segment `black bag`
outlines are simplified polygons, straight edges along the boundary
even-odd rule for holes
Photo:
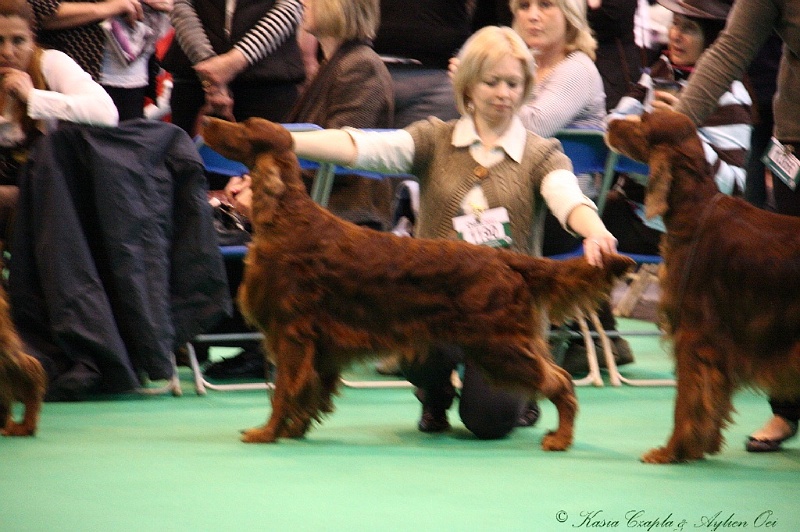
[[[250,226],[249,222],[246,217],[237,212],[231,205],[224,203],[213,205],[213,222],[217,237],[220,246],[238,246],[247,244],[251,241]]]

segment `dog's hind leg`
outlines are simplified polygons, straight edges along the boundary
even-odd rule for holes
[[[5,426],[0,432],[3,436],[31,436],[35,435],[41,410],[41,398],[31,397],[24,401],[24,413],[22,421],[17,423],[9,416]]]
[[[263,426],[244,431],[242,441],[249,443],[271,443],[282,437],[301,437],[310,425],[311,419],[316,415],[309,412],[309,408],[315,411],[318,404],[314,387],[319,385],[319,377],[314,368],[314,344],[309,341],[304,342],[276,336],[271,337],[269,351],[273,355],[276,367],[275,388],[272,395],[272,413],[267,423]]]
[[[715,361],[719,360],[714,347],[699,345],[696,340],[691,340],[685,334],[676,336],[675,342],[677,391],[674,415],[674,426],[672,434],[666,446],[653,449],[644,454],[641,458],[642,462],[659,464],[683,462],[702,459],[704,455],[717,453],[723,444],[722,430],[729,420],[732,409],[731,397],[733,392],[732,384],[722,371],[716,366]]]
[[[3,405],[6,412],[2,420],[5,426],[0,426],[0,434],[7,436],[31,436],[35,435],[38,425],[43,400],[46,389],[47,376],[39,361],[27,354],[20,354],[19,365],[13,373],[12,396],[24,405],[23,419],[19,422],[13,421],[12,410],[13,401]]]
[[[526,338],[516,340],[502,339],[479,349],[469,349],[465,351],[495,384],[511,390],[521,391],[532,399],[543,395],[555,405],[560,420],[557,429],[548,433],[542,440],[542,449],[549,451],[562,451],[568,449],[573,442],[574,422],[578,408],[577,401],[569,374],[550,361],[546,345],[539,339],[533,344]]]

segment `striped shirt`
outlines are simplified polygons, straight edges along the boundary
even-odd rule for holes
[[[741,81],[736,80],[719,99],[717,108],[697,130],[703,144],[707,160],[714,170],[716,183],[720,191],[729,194],[741,194],[744,190],[746,173],[745,166],[750,148],[752,124],[750,95]],[[650,110],[653,99],[653,79],[665,79],[677,81],[684,87],[689,73],[675,68],[666,56],[661,56],[657,62],[653,64],[649,71],[643,74],[638,83],[629,94],[622,98],[615,109],[611,111],[608,117],[609,121]]]
[[[233,47],[237,49],[246,57],[248,64],[252,65],[271,54],[290,38],[294,38],[296,29],[301,22],[303,9],[301,0],[276,0],[274,5],[265,14]],[[203,25],[194,8],[193,0],[175,0],[171,17],[171,21],[175,29],[175,37],[191,62],[195,64],[217,55],[214,50],[205,32]],[[235,12],[235,0],[233,5],[230,13]]]
[[[526,129],[544,137],[553,137],[560,129],[575,128],[603,130],[606,112],[604,87],[600,74],[591,58],[581,51],[574,51],[558,63],[549,76],[536,84],[531,98],[518,113]]]

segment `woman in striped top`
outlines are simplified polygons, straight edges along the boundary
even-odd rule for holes
[[[513,16],[513,27],[532,51],[536,60],[536,82],[532,96],[519,113],[525,128],[543,137],[551,137],[561,129],[570,128],[604,129],[605,95],[602,79],[594,63],[596,42],[592,35],[587,21],[585,0],[511,0],[510,5]]]
[[[192,134],[198,112],[205,105],[212,113],[242,120],[252,115],[281,122],[298,97],[298,85],[304,80],[305,70],[295,34],[302,17],[302,0],[262,0],[247,2],[226,2],[222,0],[175,0],[171,21],[175,29],[175,38],[163,61],[163,67],[173,75],[173,88],[171,96],[172,121]]]

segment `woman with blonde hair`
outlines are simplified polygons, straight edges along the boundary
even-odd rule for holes
[[[549,137],[566,128],[604,129],[605,105],[605,95],[602,79],[594,63],[596,44],[587,21],[586,0],[510,0],[510,6],[513,17],[512,27],[523,39],[535,57],[536,63],[536,83],[532,96],[519,113],[526,128],[542,136]]]
[[[585,254],[590,263],[601,264],[602,254],[615,251],[617,242],[598,217],[594,204],[581,193],[569,162],[557,141],[543,138],[526,130],[518,114],[533,87],[532,58],[527,46],[512,29],[490,26],[479,30],[466,42],[459,55],[461,66],[452,79],[461,118],[447,122],[432,118],[415,122],[404,129],[384,132],[343,129],[293,133],[295,150],[300,157],[381,172],[415,174],[420,180],[420,208],[415,235],[424,238],[464,239],[478,245],[505,247],[531,254],[539,254],[542,235],[533,227],[534,214],[544,202],[565,228],[584,237]],[[450,429],[447,412],[457,394],[449,378],[458,364],[465,363],[458,411],[466,427],[481,439],[502,438],[517,426],[528,405],[525,398],[494,388],[471,361],[465,361],[459,346],[439,345],[420,361],[403,367],[405,377],[415,384],[424,409],[417,428],[424,432],[440,432]],[[487,224],[486,231],[469,232],[461,230],[464,224]],[[496,232],[502,232],[503,238],[479,238]]]

